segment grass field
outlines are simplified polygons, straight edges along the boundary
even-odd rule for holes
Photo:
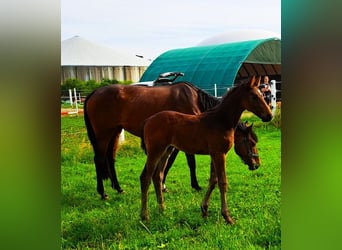
[[[105,189],[110,198],[106,201],[102,201],[96,190],[96,178],[95,167],[93,163],[93,152],[87,136],[82,115],[77,117],[61,117],[61,239],[62,249],[281,249],[280,207],[281,193],[280,189],[281,181],[280,129],[270,124],[263,124],[255,116],[248,116],[248,121],[254,121],[254,129],[259,137],[258,148],[262,166],[257,171],[249,171],[247,166],[243,164],[233,150],[229,151],[227,158],[227,174],[229,183],[227,196],[229,208],[232,216],[236,220],[236,225],[226,225],[220,213],[220,204],[219,191],[217,187],[212,194],[209,206],[209,215],[207,219],[201,218],[200,204],[203,198],[208,182],[210,156],[196,156],[198,181],[204,190],[198,192],[191,189],[189,172],[184,153],[180,153],[169,173],[167,181],[167,186],[170,191],[165,194],[165,200],[166,210],[161,214],[158,209],[153,185],[150,186],[149,198],[150,224],[145,224],[140,221],[140,186],[139,177],[143,168],[146,158],[140,147],[140,139],[129,134],[125,134],[126,139],[119,149],[116,162],[118,178],[125,193],[119,194],[110,188],[110,181],[105,181]]]

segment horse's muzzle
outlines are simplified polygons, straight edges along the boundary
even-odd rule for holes
[[[259,165],[257,164],[252,164],[250,165],[249,166],[249,170],[255,170],[259,168]]]

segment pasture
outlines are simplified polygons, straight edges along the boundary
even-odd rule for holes
[[[61,249],[250,249],[280,249],[281,241],[280,211],[281,189],[281,157],[280,148],[281,134],[280,129],[270,124],[263,123],[253,115],[247,114],[243,120],[254,121],[254,129],[259,138],[258,147],[261,163],[260,169],[250,172],[231,148],[227,156],[227,165],[228,189],[227,196],[228,204],[232,217],[236,220],[236,225],[226,225],[221,215],[219,191],[217,187],[213,192],[209,206],[209,215],[206,220],[201,217],[200,204],[204,196],[208,184],[210,157],[196,155],[197,175],[199,183],[202,188],[200,192],[191,189],[189,172],[184,153],[180,152],[174,164],[169,173],[166,184],[169,190],[165,195],[166,210],[162,213],[159,212],[153,186],[151,184],[149,199],[150,223],[146,224],[140,221],[141,197],[139,177],[145,163],[146,157],[140,146],[140,139],[127,133],[125,135],[126,139],[119,149],[116,162],[118,178],[125,193],[119,194],[110,188],[110,181],[105,181],[105,188],[110,200],[102,201],[96,190],[96,175],[93,160],[93,151],[87,136],[83,116],[67,117],[61,117]]]

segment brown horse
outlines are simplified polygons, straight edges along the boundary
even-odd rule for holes
[[[192,154],[205,154],[210,155],[212,164],[211,173],[208,190],[201,204],[203,218],[207,216],[208,205],[210,196],[217,182],[221,193],[221,213],[227,223],[233,224],[234,222],[229,213],[226,199],[227,181],[225,168],[226,160],[226,154],[233,145],[234,135],[234,130],[237,125],[243,111],[248,110],[252,112],[265,122],[272,120],[272,113],[269,107],[266,103],[258,88],[260,81],[260,76],[258,82],[253,76],[249,83],[241,84],[229,90],[222,100],[220,104],[208,111],[197,115],[192,115],[181,113],[174,111],[162,111],[148,118],[144,123],[143,138],[142,145],[144,145],[147,154],[147,158],[145,166],[140,177],[141,187],[141,197],[142,201],[141,216],[142,220],[149,221],[149,215],[147,207],[147,199],[149,186],[152,177],[157,197],[157,201],[161,210],[165,208],[162,190],[162,181],[165,164],[174,147],[187,153]]]
[[[256,135],[252,128],[253,124],[249,126],[245,125],[248,123],[243,123],[239,121],[234,133],[234,147],[235,153],[243,160],[244,164],[248,165],[250,170],[254,170],[258,168],[260,164],[260,161],[256,144],[258,140]],[[194,154],[187,154],[186,152],[186,157],[190,170],[191,181],[192,187],[197,190],[201,189],[198,184],[195,170],[196,166]],[[164,172],[162,183],[163,188],[162,191],[167,193],[167,189],[165,184],[167,175],[179,152],[178,148],[174,148],[168,159]]]
[[[170,85],[154,87],[113,85],[102,87],[97,89],[87,96],[84,105],[84,117],[89,139],[93,147],[97,181],[97,190],[103,199],[108,198],[104,191],[103,180],[109,178],[111,179],[111,186],[119,192],[123,192],[117,179],[115,168],[115,161],[118,144],[119,135],[123,129],[136,136],[142,137],[142,124],[145,119],[158,112],[165,110],[172,110],[190,114],[198,114],[215,106],[219,103],[219,99],[210,95],[189,83],[181,82]],[[195,160],[193,155],[187,155],[189,165],[191,174],[191,184],[194,189],[200,189],[197,180],[195,172]]]

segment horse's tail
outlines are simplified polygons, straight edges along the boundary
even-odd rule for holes
[[[95,133],[89,117],[88,110],[87,111],[88,106],[88,102],[93,95],[96,91],[95,89],[94,91],[87,96],[84,103],[84,119],[87,131],[88,137],[92,145],[95,156],[94,157],[95,164],[97,175],[101,175],[97,177],[99,177],[102,179],[106,179],[110,177],[109,171],[105,164],[98,164],[96,163],[96,159],[98,151],[97,141]],[[100,167],[102,169],[97,169]]]
[[[141,147],[144,151],[146,155],[147,154],[145,141],[144,140],[144,129],[145,121],[144,121],[142,126],[141,139]]]
[[[87,108],[87,104],[89,100],[94,93],[95,91],[92,92],[92,93],[87,96],[84,102],[84,119],[87,131],[88,137],[93,147],[93,148],[95,152],[96,143],[96,139],[95,134],[93,128],[89,119]]]

